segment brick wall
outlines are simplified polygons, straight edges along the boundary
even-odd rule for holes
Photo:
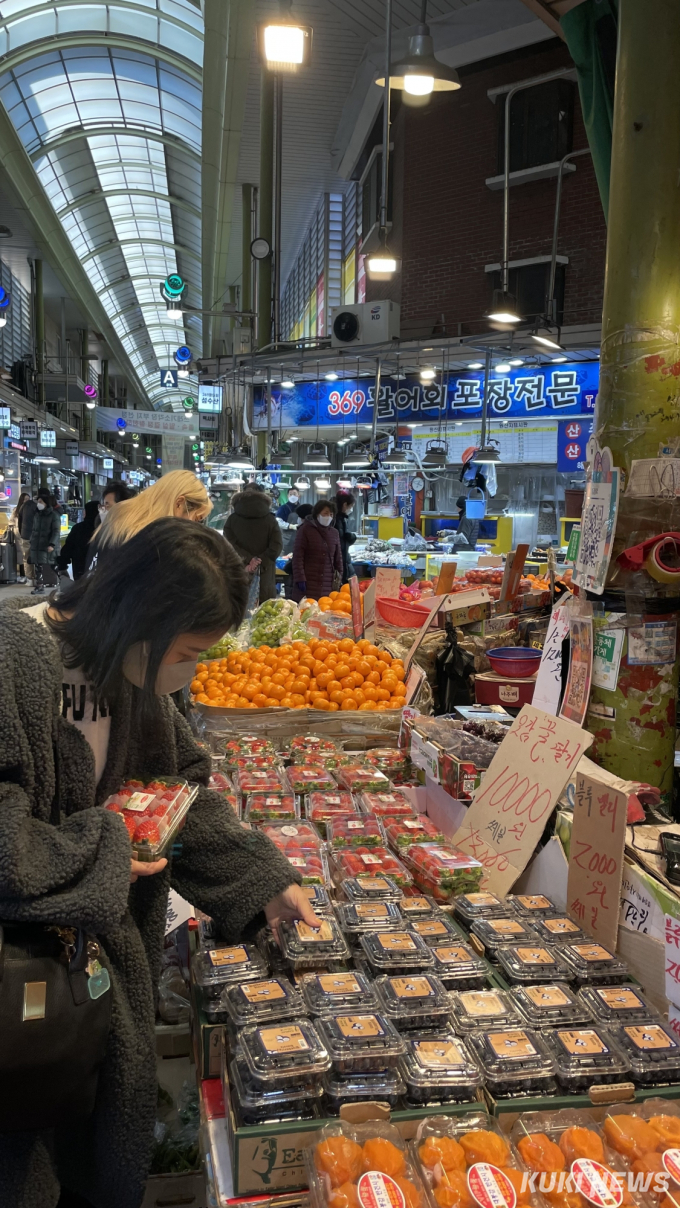
[[[426,108],[417,110],[398,105],[392,129],[394,147],[394,224],[391,245],[402,254],[402,270],[393,283],[369,282],[367,299],[390,297],[401,303],[402,336],[439,334],[440,316],[444,316],[446,334],[469,334],[487,329],[483,317],[491,300],[491,280],[483,265],[501,261],[503,191],[490,191],[484,179],[497,174],[498,119],[503,100],[490,101],[486,90],[572,64],[567,48],[557,40],[493,59],[461,70],[462,89],[454,93],[435,94]],[[601,317],[605,259],[606,227],[590,156],[575,160],[576,172],[564,175],[558,253],[570,258],[565,270],[564,324],[597,323]],[[510,188],[510,260],[550,254],[556,183],[555,178]],[[575,84],[573,150],[588,146]]]

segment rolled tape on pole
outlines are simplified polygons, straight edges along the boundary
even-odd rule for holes
[[[680,565],[674,567],[667,564],[663,558],[663,553],[673,551],[678,558],[680,558],[680,543],[673,537],[666,536],[654,544],[651,548],[644,563],[644,568],[655,581],[667,584],[680,584]]]

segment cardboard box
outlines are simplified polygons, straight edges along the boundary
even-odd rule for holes
[[[531,704],[533,697],[536,679],[536,674],[527,678],[515,678],[499,675],[493,672],[486,672],[475,675],[475,698],[477,703],[484,704],[497,704],[510,707],[519,708],[525,704]]]
[[[439,628],[444,629],[448,623],[454,626],[463,626],[489,618],[492,614],[492,601],[488,592],[484,587],[479,590],[460,594],[460,601],[456,600],[456,593],[449,595],[445,608],[441,609],[437,615],[437,624]]]
[[[151,1176],[146,1180],[145,1194],[140,1208],[166,1208],[170,1205],[183,1208],[208,1208],[208,1203],[205,1180],[203,1170],[192,1173],[157,1175]]]
[[[467,632],[480,637],[487,637],[509,631],[517,632],[519,625],[519,614],[507,612],[507,601],[503,606],[503,611],[486,619],[474,622],[467,627]]]
[[[592,1099],[589,1095],[572,1095],[564,1093],[551,1096],[529,1097],[519,1097],[497,1100],[486,1091],[486,1098],[489,1112],[498,1118],[504,1131],[509,1132],[516,1119],[523,1113],[535,1111],[553,1112],[567,1108],[591,1111],[596,1119],[602,1119],[607,1106],[617,1102],[630,1103],[641,1103],[652,1098],[680,1099],[680,1084],[675,1084],[643,1089],[634,1087],[632,1083],[605,1085],[591,1088]]]
[[[466,802],[471,801],[473,794],[479,786],[484,770],[479,768],[472,761],[463,761],[445,750],[441,762],[441,774],[440,779],[444,788],[453,798]]]

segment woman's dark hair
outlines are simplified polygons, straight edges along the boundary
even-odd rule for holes
[[[355,503],[355,497],[350,491],[338,491],[335,497],[335,501],[337,512],[341,513],[342,507],[348,504],[354,507]]]
[[[459,511],[465,508],[467,501],[467,497],[461,496],[456,500],[456,506]]]
[[[44,502],[50,507],[53,497],[48,489],[44,487],[40,487],[38,491],[37,496],[38,499]]]
[[[296,514],[302,521],[308,516],[312,514],[313,510],[312,505],[307,503],[305,503],[298,506],[296,510]]]
[[[321,512],[327,509],[331,511],[332,515],[336,515],[336,506],[334,500],[320,499],[314,505],[312,511],[312,515],[315,520]]]
[[[128,649],[136,643],[147,642],[149,653],[144,693],[146,708],[153,709],[155,683],[161,661],[175,638],[182,633],[216,634],[240,625],[247,605],[248,584],[240,559],[219,533],[187,520],[165,518],[152,522],[115,550],[115,557],[107,558],[90,577],[82,577],[60,598],[57,606],[64,619],[46,621],[64,647],[63,656],[66,667],[81,667],[101,700],[114,701],[123,680],[122,664]]]

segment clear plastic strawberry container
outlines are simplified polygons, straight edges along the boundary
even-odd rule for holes
[[[239,798],[233,787],[230,779],[223,772],[215,771],[211,776],[208,784],[208,788],[219,795],[236,815],[239,819],[241,815],[241,807]]]
[[[420,814],[413,818],[386,818],[383,823],[386,838],[390,846],[396,851],[406,850],[414,844],[431,842],[442,843],[446,842],[446,836],[431,820],[427,815]]]
[[[181,827],[188,811],[198,792],[199,786],[192,786],[183,780],[166,778],[154,780],[145,785],[142,781],[130,780],[104,802],[104,809],[121,815],[130,836],[132,857],[142,862],[152,862],[162,857],[167,851]]]
[[[513,915],[513,910],[507,899],[502,899],[490,891],[481,890],[477,892],[465,893],[456,898],[454,905],[454,914],[468,929],[475,920],[481,918],[506,918]]]
[[[371,848],[365,846],[353,848],[344,848],[333,852],[332,857],[336,882],[340,883],[348,878],[372,877],[378,875],[388,876],[403,890],[413,883],[411,875],[403,864],[384,847]]]
[[[388,790],[370,791],[362,790],[358,800],[362,812],[384,818],[397,817],[406,817],[417,818],[416,812],[409,798],[398,789],[393,787]]]
[[[290,794],[291,790],[284,778],[283,769],[276,767],[274,768],[245,768],[237,769],[234,775],[236,785],[241,793],[245,795],[253,793],[265,793],[269,795],[282,796]]]
[[[341,790],[335,786],[331,792],[311,792],[307,795],[305,813],[306,817],[317,825],[325,833],[326,823],[335,816],[345,817],[356,816],[358,811],[352,794],[345,790]]]
[[[294,764],[288,767],[285,774],[291,791],[297,795],[304,796],[311,793],[322,792],[332,793],[336,787],[336,783],[330,771],[320,767]]]
[[[297,735],[290,742],[287,747],[286,752],[292,758],[295,752],[306,752],[310,753],[319,752],[338,752],[338,747],[332,740],[312,735]]]
[[[314,824],[307,820],[295,819],[294,821],[278,820],[261,824],[260,828],[265,835],[272,840],[279,849],[284,852],[293,844],[306,850],[322,851],[325,846],[320,834]]]
[[[385,837],[379,820],[374,817],[354,815],[352,816],[338,816],[328,820],[326,828],[328,841],[333,849],[352,847],[384,847]]]
[[[447,902],[462,893],[478,890],[484,870],[481,863],[451,845],[419,844],[408,849],[404,856],[404,860],[417,886],[425,893],[431,893],[435,900]]]
[[[257,735],[247,735],[227,741],[225,745],[225,761],[228,767],[235,767],[237,759],[242,755],[255,754],[261,754],[276,757],[276,752],[272,743],[268,740]]]
[[[269,821],[292,821],[299,817],[300,811],[293,795],[289,793],[279,794],[266,791],[248,794],[244,812],[245,820],[257,824]]]
[[[339,785],[350,792],[357,794],[391,792],[391,784],[389,778],[380,770],[369,765],[354,765],[336,769],[334,774]]]

